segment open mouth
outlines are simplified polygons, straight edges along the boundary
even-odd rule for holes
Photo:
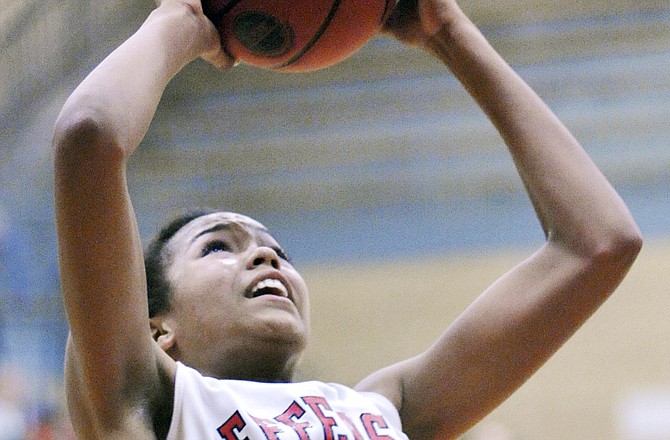
[[[250,298],[256,298],[265,295],[271,295],[283,297],[288,298],[288,290],[281,281],[274,279],[264,279],[259,282],[251,289],[250,294]]]

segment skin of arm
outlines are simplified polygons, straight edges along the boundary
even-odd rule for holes
[[[405,0],[387,26],[387,31],[408,44],[424,48],[442,61],[459,80],[490,119],[506,143],[546,235],[546,243],[531,256],[499,279],[468,307],[433,345],[420,355],[372,374],[358,385],[358,389],[381,392],[394,401],[400,411],[404,430],[411,439],[456,438],[502,402],[529,378],[597,309],[612,293],[625,276],[642,247],[641,235],[626,206],[579,144],[545,104],[496,52],[454,2],[449,0]]]
[[[383,393],[397,403],[409,438],[453,438],[481,418],[525,381],[596,309],[618,285],[640,249],[640,234],[623,203],[569,133],[515,73],[505,64],[453,2],[445,0],[403,0],[388,29],[405,42],[425,48],[442,60],[457,76],[494,123],[506,141],[549,240],[535,254],[492,286],[424,354],[371,375],[358,388]],[[175,365],[150,338],[141,243],[126,183],[126,162],[145,134],[166,85],[183,66],[199,56],[223,68],[233,64],[221,52],[217,34],[196,0],[164,1],[137,32],[98,66],[67,99],[54,131],[56,211],[62,291],[71,328],[66,369],[69,408],[80,438],[150,438],[161,430],[152,427],[164,402],[171,402]]]
[[[161,410],[153,402],[170,402],[174,365],[152,340],[150,335],[142,247],[126,181],[126,162],[144,136],[166,85],[183,66],[200,55],[222,68],[231,65],[230,60],[220,53],[218,35],[209,21],[202,15],[199,1],[164,1],[148,18],[139,30],[111,54],[85,78],[65,103],[56,123],[53,137],[56,217],[61,288],[71,332],[67,346],[66,377],[69,408],[80,438],[144,438],[149,435],[151,421],[160,416],[154,413]]]

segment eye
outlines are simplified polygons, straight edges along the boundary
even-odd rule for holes
[[[221,240],[213,240],[206,243],[201,252],[201,256],[205,256],[213,252],[226,252],[231,250],[228,244]]]
[[[272,247],[272,248],[277,254],[280,258],[290,263],[292,261],[291,260],[287,253],[281,248],[277,246]]]

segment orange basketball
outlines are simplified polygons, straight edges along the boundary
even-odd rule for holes
[[[374,36],[381,27],[395,4],[397,0],[202,0],[205,13],[219,30],[224,50],[236,59],[247,64],[262,68],[286,72],[305,72],[321,69],[338,63],[359,49]]]

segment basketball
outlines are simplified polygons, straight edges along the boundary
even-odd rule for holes
[[[397,0],[203,0],[203,10],[219,31],[224,51],[240,62],[265,69],[287,72],[307,72],[329,67],[345,59],[366,44],[382,26]]]

